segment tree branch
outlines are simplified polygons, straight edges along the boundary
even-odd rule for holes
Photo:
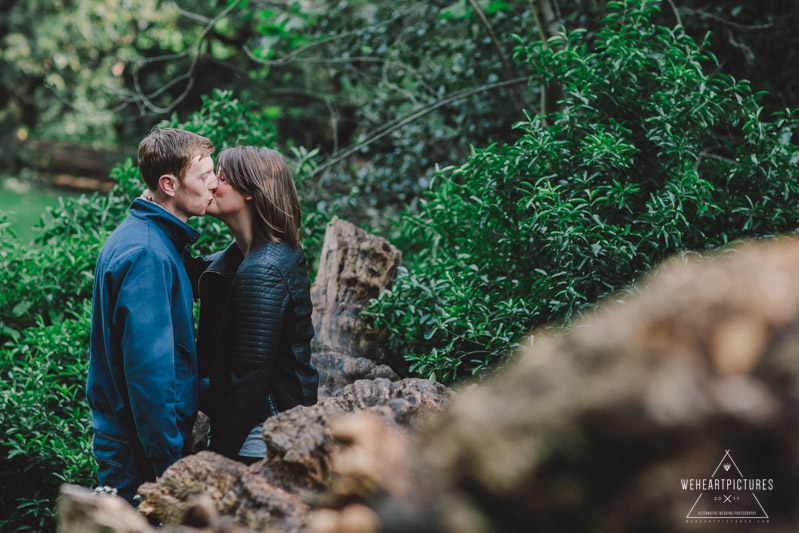
[[[549,48],[548,40],[559,33],[559,26],[555,11],[550,0],[530,0],[530,6],[535,18],[541,40],[545,48]],[[540,114],[545,125],[549,124],[546,116],[556,109],[561,92],[560,87],[553,82],[541,86],[541,104]]]
[[[689,8],[680,8],[680,12],[696,14],[703,18],[709,18],[728,26],[744,30],[763,30],[773,28],[776,24],[771,23],[748,25],[737,23],[721,17],[712,13],[701,10]]]
[[[462,91],[412,111],[407,114],[387,123],[371,133],[367,139],[349,147],[315,169],[311,176],[315,176],[334,166],[369,145],[402,127],[442,107],[458,100],[484,92],[502,88],[511,87],[526,82],[529,78],[523,77],[485,85]]]
[[[249,58],[261,64],[269,66],[282,66],[297,61],[298,56],[312,49],[331,42],[351,37],[357,37],[361,36],[364,30],[381,26],[386,26],[406,15],[409,9],[397,11],[392,18],[382,21],[348,32],[331,35],[312,43],[296,48],[281,58],[273,60],[257,57],[251,49],[245,46],[244,49]]]
[[[499,42],[483,10],[481,9],[476,0],[468,0],[473,9],[478,16],[492,43],[503,66],[505,73],[505,75],[509,77],[513,75],[514,71],[511,65],[507,59]],[[517,101],[516,102],[517,107],[522,108],[522,100],[521,95],[518,91],[516,85],[514,88],[513,93]]]
[[[684,28],[679,12],[676,6],[673,1],[674,0],[667,0],[670,5],[675,15],[676,21],[679,26]]]
[[[242,0],[235,0],[215,17],[207,22],[196,43],[183,52],[148,59],[139,64],[133,73],[134,82],[137,92],[135,102],[155,113],[164,114],[171,113],[188,95],[194,84],[194,73],[200,54],[200,49],[208,34],[213,28],[217,22],[228,15],[240,4]],[[191,54],[192,58],[187,72],[175,78],[165,85],[149,94],[145,94],[141,86],[139,75],[142,66],[151,63],[171,60],[184,57]],[[162,94],[168,89],[187,79],[183,92],[166,107],[157,106],[152,99]],[[173,2],[180,12],[186,16],[182,10]]]

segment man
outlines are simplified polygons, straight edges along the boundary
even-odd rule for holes
[[[141,142],[138,153],[139,169],[154,202],[134,199],[130,214],[110,236],[100,252],[95,273],[89,370],[86,390],[94,431],[93,449],[98,465],[99,485],[115,488],[132,505],[138,488],[144,482],[153,480],[182,456],[182,449],[191,432],[198,408],[198,376],[192,305],[192,288],[182,260],[184,249],[199,238],[199,233],[186,223],[190,217],[204,214],[218,184],[211,157],[214,147],[208,138],[178,129],[155,129]]]

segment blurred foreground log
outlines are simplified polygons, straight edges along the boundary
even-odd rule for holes
[[[567,336],[555,337],[537,332],[534,347],[519,354],[515,363],[492,385],[471,387],[456,398],[419,448],[428,476],[413,480],[422,498],[406,499],[406,514],[382,514],[383,527],[393,531],[413,531],[414,516],[433,510],[441,531],[519,531],[724,531],[748,525],[758,531],[799,531],[799,345],[799,240],[793,238],[746,244],[709,259],[670,260],[623,302],[613,302],[574,325]],[[735,489],[740,480],[754,480],[746,491]],[[705,488],[682,481],[705,480]],[[726,484],[726,490],[713,490],[715,484]]]

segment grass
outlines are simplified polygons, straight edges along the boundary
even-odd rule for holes
[[[6,216],[11,224],[11,228],[17,236],[21,242],[30,242],[36,235],[36,230],[32,227],[39,222],[47,207],[58,205],[60,197],[74,196],[72,192],[46,188],[12,178],[0,178],[0,217]]]

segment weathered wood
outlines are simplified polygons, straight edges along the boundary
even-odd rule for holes
[[[402,256],[396,248],[381,237],[369,234],[350,223],[334,217],[327,226],[316,277],[311,290],[311,296],[314,309],[313,318],[315,333],[312,348],[314,352],[331,351],[354,357],[362,357],[381,363],[388,362],[385,331],[375,329],[372,319],[360,316],[360,312],[367,306],[369,300],[376,297],[393,282]]]
[[[383,378],[393,381],[400,379],[396,372],[387,365],[378,364],[368,359],[360,357],[352,357],[335,352],[326,351],[313,353],[312,358],[319,372],[319,387],[318,394],[320,399],[330,397],[337,391],[358,380],[364,379],[371,380],[379,378]]]
[[[292,409],[267,420],[263,429],[268,451],[268,460],[258,468],[272,483],[290,490],[296,486],[323,489],[329,484],[331,468],[331,453],[335,445],[329,430],[331,421],[344,414],[359,411],[367,411],[392,423],[415,429],[420,421],[443,408],[449,401],[452,391],[441,384],[428,380],[411,378],[392,383],[386,379],[360,380],[313,406]]]
[[[99,149],[89,145],[62,141],[50,141],[39,139],[33,139],[22,145],[21,153],[27,166],[43,170],[53,174],[65,174],[89,177],[106,181],[113,166],[124,159],[124,154],[118,151]]]
[[[210,418],[204,413],[200,411],[195,421],[190,439],[186,445],[184,451],[186,455],[197,453],[206,449],[207,445],[210,428]]]

